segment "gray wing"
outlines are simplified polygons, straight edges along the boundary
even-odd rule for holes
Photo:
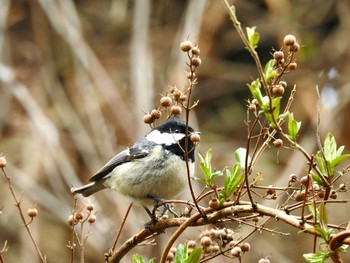
[[[145,156],[149,153],[149,151],[138,147],[133,147],[129,149],[127,149],[119,153],[110,160],[93,176],[88,180],[91,182],[95,182],[103,178],[113,171],[114,168],[124,163],[128,162],[141,158]]]

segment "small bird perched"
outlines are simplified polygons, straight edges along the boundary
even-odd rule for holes
[[[150,132],[140,139],[131,147],[119,153],[104,165],[95,175],[90,178],[90,183],[78,188],[72,190],[73,193],[79,193],[86,197],[105,188],[110,188],[118,191],[122,194],[143,205],[149,215],[154,219],[151,212],[147,207],[160,202],[171,199],[181,192],[187,183],[187,172],[184,154],[186,135],[185,136],[186,125],[184,121],[176,118],[170,118],[166,122],[150,131]],[[188,126],[188,159],[190,174],[192,177],[194,170],[194,163],[195,159],[194,148],[194,144],[190,139],[190,135],[194,132],[192,128]],[[175,215],[168,205],[165,204],[163,214],[168,210]]]

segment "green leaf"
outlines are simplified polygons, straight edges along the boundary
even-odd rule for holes
[[[236,160],[239,164],[242,169],[244,169],[245,165],[245,163],[247,152],[245,148],[239,148],[235,151],[234,155]],[[248,155],[248,164],[250,161],[250,159]]]
[[[262,99],[263,97],[260,88],[260,83],[258,79],[257,79],[250,84],[247,84],[248,88],[249,88],[251,93],[252,93],[253,98],[254,98],[258,101],[259,105],[262,105],[263,103]]]
[[[326,160],[330,161],[336,158],[337,154],[337,146],[336,141],[334,137],[331,133],[328,133],[326,136],[324,143],[324,153]]]
[[[221,171],[217,171],[213,172],[211,166],[212,151],[210,148],[206,153],[205,159],[201,154],[198,153],[198,154],[200,161],[200,168],[202,171],[204,175],[204,179],[200,179],[200,181],[204,182],[207,186],[211,187],[213,184],[213,180],[217,177],[222,175],[222,173]]]
[[[250,45],[255,49],[257,46],[259,42],[260,37],[259,33],[255,31],[256,27],[247,27],[246,29],[247,35],[249,42]]]
[[[193,250],[188,257],[184,262],[185,263],[198,263],[200,259],[202,250],[202,248],[197,248],[193,249]]]
[[[301,126],[301,122],[299,122],[295,121],[293,114],[294,113],[289,113],[288,130],[288,134],[290,138],[294,141],[296,141],[296,137],[299,131]]]
[[[275,65],[275,61],[272,59],[268,61],[264,68],[264,77],[266,81],[267,82],[268,82],[272,79],[278,75],[278,74],[274,67]]]
[[[241,169],[240,164],[237,163],[233,168],[232,170],[232,174],[228,169],[224,170],[226,171],[226,175],[224,183],[224,189],[222,192],[223,195],[222,196],[224,200],[221,201],[225,201],[230,198],[236,189],[238,185],[242,182],[244,178],[244,174],[243,174]]]
[[[187,245],[179,244],[176,251],[175,258],[175,263],[184,263],[188,256],[187,252],[188,248]]]
[[[132,258],[132,263],[144,263],[144,262],[143,258],[139,255],[138,254],[134,254]]]
[[[333,167],[335,167],[339,165],[342,161],[350,157],[350,154],[346,154],[339,156],[332,160],[330,164]]]
[[[325,262],[325,261],[330,255],[329,253],[321,252],[317,253],[308,253],[303,255],[304,258],[307,262],[312,263],[321,263]]]
[[[280,111],[280,105],[281,97],[277,97],[272,100],[272,109],[273,115],[272,115],[270,110],[270,106],[269,101],[265,108],[263,106],[265,115],[271,126],[271,127],[275,128],[276,124],[275,121],[277,122],[280,116],[279,117]],[[267,95],[266,97],[268,98]]]

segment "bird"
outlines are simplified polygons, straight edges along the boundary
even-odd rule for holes
[[[186,123],[178,118],[173,117],[153,129],[143,137],[137,140],[131,147],[124,150],[117,154],[103,166],[89,179],[89,183],[80,187],[72,189],[73,194],[81,194],[86,197],[106,188],[110,188],[117,191],[143,206],[150,217],[154,220],[154,214],[147,208],[151,206],[157,207],[159,203],[174,198],[184,189],[187,184],[187,171],[186,158],[190,175],[192,177],[194,172],[195,154],[195,144],[190,139],[191,134],[196,133],[190,125],[186,127]],[[177,216],[175,212],[170,208],[169,204],[165,204],[161,216],[168,211]],[[187,159],[184,152],[187,145]]]

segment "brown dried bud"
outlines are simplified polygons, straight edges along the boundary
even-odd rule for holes
[[[283,41],[284,43],[284,45],[289,46],[294,45],[292,44],[296,43],[296,37],[293,35],[289,34],[285,36]]]
[[[289,51],[294,52],[298,52],[300,50],[300,46],[296,41],[293,45],[289,46]]]
[[[91,214],[88,218],[88,220],[87,221],[91,224],[95,222],[96,220],[96,216],[93,214]]]
[[[281,51],[275,51],[273,54],[273,58],[277,61],[282,61],[280,60],[284,59],[284,53]]]
[[[182,91],[176,88],[172,93],[174,97],[175,102],[176,101],[179,101],[181,96],[182,96]]]
[[[283,146],[283,141],[280,139],[275,139],[277,140],[273,141],[273,145],[277,148],[279,148]]]
[[[170,110],[171,114],[173,115],[177,115],[181,114],[182,110],[182,109],[181,107],[177,105],[173,105]]]
[[[172,102],[172,100],[169,96],[165,96],[161,98],[160,101],[161,106],[166,107],[167,107],[171,106]]]
[[[87,204],[85,208],[89,211],[93,211],[94,209],[94,205],[92,204]]]
[[[268,195],[272,195],[276,193],[276,190],[275,190],[273,185],[269,185],[266,191],[266,192]]]
[[[194,240],[189,240],[187,243],[188,248],[195,248],[196,246],[196,241]]]
[[[248,252],[251,248],[250,244],[246,242],[244,243],[240,246],[240,247],[243,252]]]
[[[255,104],[254,103],[250,103],[249,106],[249,110],[255,112],[257,108]]]
[[[81,212],[79,212],[74,215],[76,216],[74,216],[77,221],[83,220],[84,216],[85,215]]]
[[[242,253],[242,249],[241,248],[236,246],[237,247],[233,247],[230,252],[233,257],[240,257]]]
[[[179,101],[181,102],[185,102],[187,99],[188,98],[187,95],[183,94],[179,97]]]
[[[204,236],[200,239],[202,240],[200,241],[202,246],[205,247],[207,247],[211,245],[212,241],[212,240],[211,238],[207,236]]]
[[[180,43],[180,48],[183,52],[187,52],[191,50],[193,47],[193,45],[191,41],[187,40]]]
[[[159,119],[161,116],[161,111],[157,110],[158,109],[153,109],[150,114],[152,115],[150,116],[154,119]]]
[[[192,55],[197,56],[201,55],[200,54],[200,50],[198,46],[194,46],[196,47],[193,47],[191,51]]]
[[[307,186],[308,180],[310,184],[310,181],[308,177],[309,176],[304,176],[300,179],[300,183],[304,185],[305,186]]]
[[[276,96],[281,96],[283,95],[285,90],[283,86],[281,85],[274,85],[272,89],[272,94]]]
[[[299,192],[297,194],[296,192],[295,199],[297,202],[303,201],[306,195],[305,190],[303,190]]]
[[[5,157],[4,156],[0,156],[0,168],[2,168],[6,167],[7,162]]]
[[[291,70],[295,70],[297,67],[297,63],[296,62],[292,62],[288,64],[288,69]]]
[[[209,205],[212,209],[217,210],[220,206],[219,200],[217,198],[213,198],[209,201]]]
[[[191,59],[191,64],[196,67],[199,67],[201,64],[202,63],[200,58],[199,57],[195,57]]]
[[[200,141],[200,134],[198,133],[192,133],[190,136],[190,140],[195,143],[199,143]]]
[[[75,225],[77,221],[75,220],[73,215],[70,215],[67,221],[70,226]]]
[[[332,192],[331,190],[330,197],[332,199],[337,199],[337,192],[333,190]]]
[[[29,208],[27,211],[27,215],[32,218],[36,217],[38,214],[38,210],[35,208]]]
[[[143,119],[144,123],[149,124],[153,123],[154,119],[153,119],[151,114],[147,114],[145,115],[144,115]]]

